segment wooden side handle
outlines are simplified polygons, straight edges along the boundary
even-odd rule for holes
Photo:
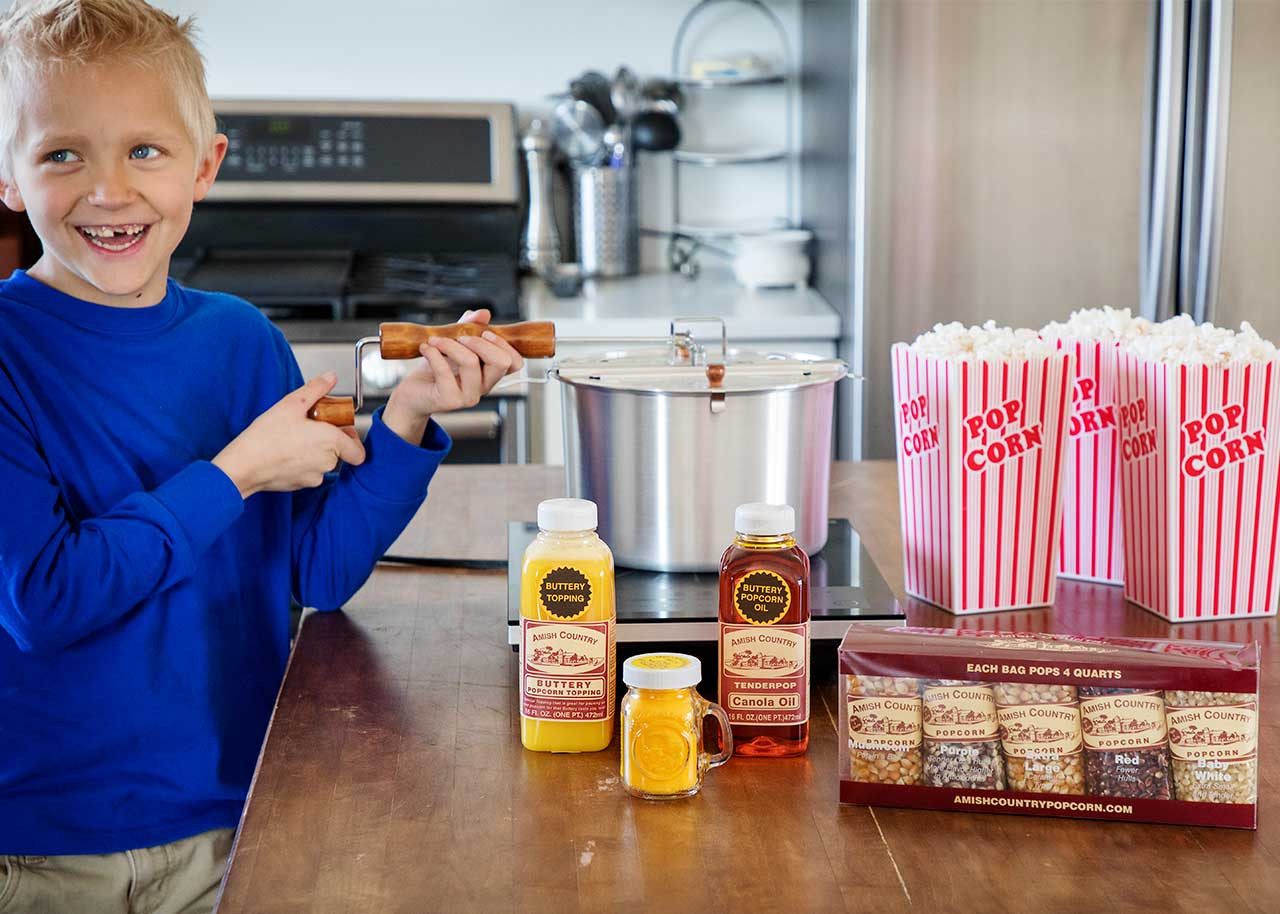
[[[403,322],[389,322],[380,324],[380,353],[383,359],[408,359],[418,357],[420,346],[432,337],[456,339],[463,336],[479,336],[489,329],[505,340],[523,356],[529,358],[547,358],[555,355],[555,325],[550,320],[502,325],[493,325],[471,322],[432,326]]]
[[[327,396],[321,398],[308,412],[308,418],[314,419],[340,427],[354,426],[355,418],[354,401],[352,397],[333,397]]]

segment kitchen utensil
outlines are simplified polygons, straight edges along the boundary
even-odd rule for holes
[[[523,356],[530,358],[545,358],[555,354],[554,324],[550,322],[525,322],[503,325],[493,325],[471,322],[432,326],[403,322],[387,322],[380,325],[378,336],[363,337],[355,345],[355,397],[322,397],[308,413],[309,417],[341,427],[354,425],[354,417],[363,404],[363,350],[377,344],[381,358],[389,360],[413,359],[420,356],[419,347],[433,337],[456,339],[466,336],[479,336],[490,329],[509,343]]]
[[[584,165],[598,164],[604,156],[603,143],[604,122],[599,111],[587,102],[575,99],[562,101],[553,108],[552,136],[557,147],[574,163]]]
[[[520,252],[520,264],[543,276],[560,262],[559,236],[555,225],[552,192],[553,173],[551,163],[552,139],[549,131],[542,119],[534,118],[521,141],[528,173],[529,203]]]
[[[631,123],[632,142],[635,148],[650,151],[668,151],[676,148],[680,140],[680,130],[677,120],[671,114],[658,110],[646,110],[636,114]]]
[[[599,531],[622,566],[660,571],[714,571],[725,542],[732,540],[735,507],[749,501],[791,504],[797,511],[797,540],[810,555],[825,545],[834,385],[849,372],[844,361],[753,353],[729,348],[722,320],[719,352],[708,353],[695,345],[678,346],[676,328],[690,320],[672,321],[670,345],[610,352],[609,356],[559,362],[549,373],[562,384],[567,484],[569,495],[596,501],[600,514]]]
[[[735,239],[736,251],[733,262],[733,269],[736,279],[752,291],[759,287],[788,286],[805,287],[811,264],[806,249],[813,234],[807,230],[789,230],[739,235]]]
[[[342,427],[354,424],[354,415],[363,407],[363,388],[366,372],[363,363],[365,349],[377,344],[382,360],[406,360],[420,357],[420,345],[433,337],[456,339],[465,336],[478,336],[490,329],[508,342],[525,358],[546,358],[554,356],[558,340],[553,322],[541,321],[498,325],[470,322],[431,326],[406,322],[387,322],[380,325],[379,335],[360,339],[355,345],[355,397],[323,397],[309,412],[309,417]],[[669,337],[573,337],[562,340],[576,344],[596,344],[605,346],[670,343],[675,358],[686,359],[691,351],[697,350],[698,346],[688,333],[674,333]],[[391,387],[397,379],[392,372],[379,386]]]
[[[586,71],[570,83],[570,93],[574,98],[590,104],[600,115],[605,124],[613,123],[618,117],[611,97],[612,83],[605,75],[596,71]]]
[[[616,112],[616,120],[624,123],[630,120],[639,110],[642,103],[641,84],[634,72],[624,65],[619,67],[610,86],[610,99]]]
[[[657,78],[651,78],[642,84],[641,93],[645,98],[655,102],[667,102],[676,109],[683,107],[685,100],[684,93],[677,82]]]
[[[574,212],[579,261],[585,276],[611,277],[631,275],[639,270],[639,228],[635,189],[635,167],[623,164],[616,167],[578,167],[574,174]]]

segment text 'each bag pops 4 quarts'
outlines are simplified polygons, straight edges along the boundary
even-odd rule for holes
[[[1120,473],[1125,529],[1125,597],[1172,622],[1275,615],[1280,579],[1277,567],[1280,532],[1280,353],[1246,326],[1240,333],[1176,318],[1156,326],[1155,332],[1126,342],[1119,353]]]
[[[1053,602],[1059,557],[1059,528],[1066,434],[1075,372],[1075,353],[1044,342],[1032,331],[992,327],[970,328],[954,324],[940,325],[911,344],[895,344],[892,355],[898,471],[906,592],[958,614],[1044,605]]]
[[[1119,420],[1117,398],[1118,349],[1125,341],[1152,331],[1152,322],[1132,315],[1128,309],[1098,308],[1074,312],[1067,321],[1051,323],[1040,332],[1044,338],[1074,353],[1078,371],[1072,391],[1072,407],[1068,422],[1059,545],[1059,575],[1109,584],[1124,583],[1123,523],[1119,489]]]

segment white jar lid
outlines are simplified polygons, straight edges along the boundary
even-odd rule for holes
[[[537,508],[537,524],[541,530],[555,532],[573,532],[597,529],[598,523],[597,505],[590,500],[569,498],[557,498],[542,501]]]
[[[631,657],[623,663],[623,682],[629,686],[650,689],[676,689],[697,686],[701,679],[701,665],[698,658],[685,654],[673,653],[648,653]]]
[[[789,505],[760,503],[752,503],[739,506],[735,512],[735,531],[746,535],[769,536],[793,533],[796,528],[794,508]]]

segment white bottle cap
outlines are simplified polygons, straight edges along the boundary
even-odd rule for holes
[[[796,530],[794,509],[788,505],[760,503],[751,503],[738,506],[735,512],[735,531],[743,534],[761,536],[772,536],[792,533]]]
[[[701,664],[697,658],[686,654],[670,653],[649,653],[634,656],[626,660],[623,667],[623,682],[629,686],[650,689],[676,689],[697,686],[701,679]]]
[[[595,530],[598,523],[597,505],[590,500],[567,498],[557,498],[542,501],[537,508],[537,524],[541,530],[555,532],[570,532]]]

